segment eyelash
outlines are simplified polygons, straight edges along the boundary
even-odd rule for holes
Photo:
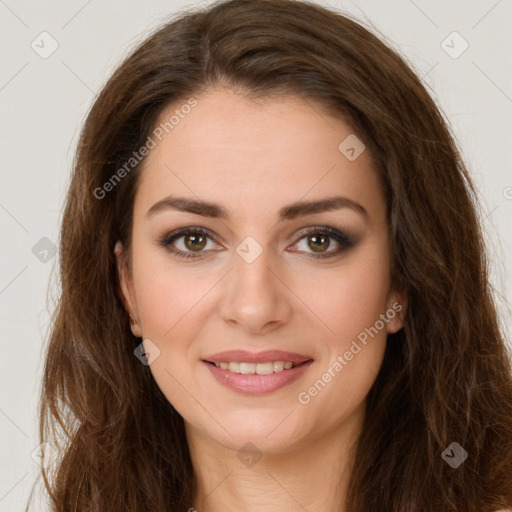
[[[311,258],[319,259],[330,258],[338,255],[344,251],[354,246],[355,244],[351,237],[342,232],[327,226],[312,226],[306,231],[300,232],[298,242],[309,235],[316,234],[326,235],[336,241],[340,246],[338,249],[324,253],[309,253]],[[160,245],[167,249],[177,257],[185,259],[193,259],[202,258],[201,251],[195,254],[192,252],[186,252],[176,249],[170,247],[174,241],[188,234],[198,234],[203,235],[213,240],[210,231],[200,227],[186,227],[174,231],[168,234],[159,241]]]

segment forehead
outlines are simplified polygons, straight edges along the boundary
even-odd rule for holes
[[[278,96],[257,102],[225,89],[217,89],[195,97],[196,106],[180,110],[187,100],[175,103],[162,112],[157,125],[162,133],[144,163],[136,197],[136,209],[143,206],[146,210],[155,202],[169,194],[212,200],[252,214],[263,206],[277,210],[281,206],[295,201],[344,194],[357,201],[376,204],[380,189],[369,151],[364,148],[348,123],[312,102],[296,96]],[[345,152],[347,145],[355,147],[357,159],[349,159]],[[173,116],[173,124],[168,122]]]

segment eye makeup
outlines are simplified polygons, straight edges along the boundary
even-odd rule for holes
[[[337,248],[333,250],[319,252],[311,251],[305,251],[294,249],[290,251],[308,255],[308,257],[319,259],[333,258],[356,245],[355,239],[344,232],[330,226],[318,225],[314,225],[301,230],[296,234],[297,240],[292,246],[296,246],[301,240],[306,240],[306,244],[312,240],[316,243],[321,240],[324,246],[327,240],[327,249],[331,246],[333,241],[337,244]],[[198,251],[190,250],[183,250],[175,247],[175,242],[181,239],[185,239],[189,236],[189,241],[195,237],[201,239],[207,239],[211,241],[218,247],[221,247],[215,240],[216,238],[210,230],[199,226],[184,227],[170,232],[159,240],[159,244],[167,250],[174,256],[179,259],[197,259],[206,257],[211,250],[203,250],[205,245],[198,245]]]

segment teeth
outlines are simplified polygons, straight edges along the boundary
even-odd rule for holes
[[[228,370],[233,373],[250,374],[267,375],[276,372],[280,372],[284,370],[291,369],[295,365],[291,362],[275,361],[273,362],[258,363],[234,362],[219,362],[214,363],[216,367],[224,370]]]

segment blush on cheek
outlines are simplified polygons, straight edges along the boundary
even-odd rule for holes
[[[160,278],[154,274],[147,276],[143,271],[138,277],[136,285],[138,306],[143,327],[147,328],[161,336],[166,335],[179,321],[193,310],[208,291],[209,287],[204,283],[192,283],[188,281],[184,282],[178,277],[172,279],[162,273]]]
[[[354,338],[365,329],[374,325],[386,308],[386,292],[374,281],[374,288],[363,285],[355,279],[345,282],[331,282],[328,288],[319,286],[314,293],[309,292],[303,296],[307,297],[305,301],[308,309],[304,314],[310,317],[313,313],[315,323],[330,337],[334,340],[345,340]]]

